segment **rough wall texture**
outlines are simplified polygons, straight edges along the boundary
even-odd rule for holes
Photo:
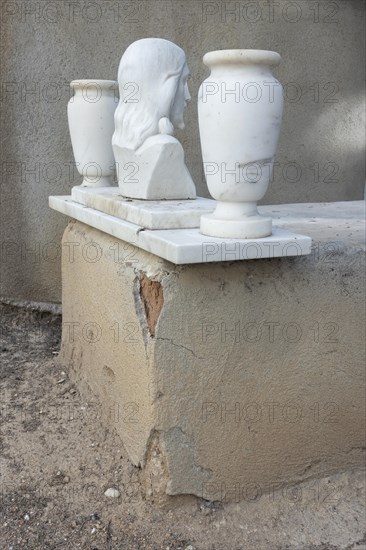
[[[162,491],[172,495],[193,494],[211,500],[238,500],[288,484],[359,464],[363,459],[365,425],[363,378],[364,373],[363,340],[364,312],[362,295],[364,266],[361,223],[354,229],[344,222],[337,233],[337,241],[328,242],[335,229],[324,229],[312,257],[235,262],[176,267],[76,221],[67,227],[63,242],[63,330],[62,361],[72,366],[75,379],[86,384],[101,402],[108,424],[115,426],[132,461],[143,466],[150,492]],[[74,339],[70,340],[69,327],[74,326]]]
[[[60,243],[66,220],[48,209],[48,195],[69,194],[71,187],[82,180],[72,167],[73,157],[67,128],[66,107],[69,97],[68,83],[75,78],[115,78],[120,57],[127,45],[137,39],[149,36],[165,37],[179,44],[186,50],[192,77],[190,86],[193,100],[186,116],[186,128],[179,136],[185,148],[187,164],[195,180],[199,194],[208,195],[202,172],[196,106],[198,86],[209,73],[202,63],[202,54],[213,49],[238,48],[274,49],[283,55],[283,63],[275,73],[286,89],[285,112],[273,183],[265,198],[266,203],[280,203],[346,200],[361,198],[364,182],[363,150],[364,140],[363,106],[365,65],[364,58],[364,3],[358,0],[345,0],[313,2],[279,0],[273,3],[258,1],[142,0],[128,2],[105,0],[62,2],[51,0],[17,0],[1,3],[2,157],[2,241],[1,294],[10,298],[59,303],[61,294],[60,275]]]

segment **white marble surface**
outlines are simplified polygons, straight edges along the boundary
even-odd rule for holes
[[[68,105],[68,120],[71,140],[77,168],[80,174],[84,177],[82,185],[86,187],[98,188],[113,185],[114,159],[111,141],[114,130],[114,115],[117,105],[118,93],[117,82],[110,80],[74,80],[70,85],[75,92],[74,96],[70,98]]]
[[[246,240],[242,239],[225,239],[203,236],[197,228],[185,229],[150,230],[74,202],[70,196],[50,196],[49,201],[50,207],[68,216],[165,259],[175,264],[187,264],[242,260],[305,255],[311,253],[311,238],[282,228],[274,227],[272,235],[266,238]]]
[[[72,190],[72,199],[76,202],[89,207],[135,224],[145,228],[154,230],[159,229],[165,229],[188,228],[199,227],[201,215],[213,212],[216,204],[213,200],[200,197],[194,200],[156,201],[149,201],[130,199],[123,196],[119,187],[111,187],[94,189],[75,186]]]
[[[120,99],[115,115],[115,130],[112,140],[113,151],[115,156],[118,179],[118,183],[123,195],[130,198],[151,200],[168,199],[193,199],[196,195],[195,185],[185,164],[183,147],[173,135],[175,129],[184,129],[184,110],[191,99],[187,83],[189,72],[184,51],[174,43],[160,38],[145,38],[132,43],[124,52],[119,65],[118,76]]]
[[[203,215],[201,222],[201,232],[206,235],[229,238],[252,238],[265,237],[271,234],[272,221],[270,217],[260,216],[257,209],[257,203],[265,194],[272,176],[273,164],[280,132],[284,100],[282,86],[272,74],[272,68],[281,63],[281,56],[276,52],[261,50],[246,50],[239,49],[207,52],[203,59],[204,64],[211,69],[211,73],[201,85],[198,94],[198,104],[199,126],[204,169],[209,192],[217,201],[216,209],[213,214]]]

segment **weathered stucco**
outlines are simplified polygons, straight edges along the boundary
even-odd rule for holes
[[[178,267],[77,222],[69,224],[63,239],[63,328],[62,361],[72,367],[74,379],[85,383],[102,404],[107,424],[116,428],[133,463],[144,468],[147,493],[192,494],[211,500],[239,500],[259,491],[268,492],[280,486],[361,464],[364,445],[363,334],[364,318],[363,297],[364,255],[362,222],[355,220],[350,227],[346,214],[343,219],[308,224],[308,232],[316,239],[313,255],[306,257],[221,263]],[[74,342],[69,337],[69,323],[76,323]],[[118,405],[120,412],[118,419],[107,414]]]

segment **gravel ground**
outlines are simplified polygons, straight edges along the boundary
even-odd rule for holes
[[[96,413],[98,404],[84,403],[57,360],[60,341],[61,320],[58,316],[1,306],[1,354],[0,381],[1,385],[0,532],[0,550],[82,549],[89,550],[146,549],[153,550],[277,550],[281,549],[322,550],[345,549],[366,550],[365,523],[365,476],[362,470],[344,472],[319,480],[313,480],[290,489],[237,504],[223,505],[189,497],[182,499],[171,498],[163,505],[146,500],[139,481],[140,471],[130,464],[118,436],[104,427]],[[104,494],[107,489],[117,489],[119,497],[109,497]]]

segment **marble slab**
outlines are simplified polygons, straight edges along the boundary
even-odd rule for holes
[[[72,190],[72,199],[76,202],[89,207],[121,219],[152,230],[161,229],[171,229],[199,227],[201,214],[209,214],[213,212],[215,208],[215,200],[198,197],[193,200],[168,200],[150,201],[126,198],[121,193],[119,187],[89,188],[79,186],[75,186]]]
[[[244,260],[306,255],[311,253],[311,238],[279,227],[274,227],[272,236],[260,239],[224,239],[204,236],[200,233],[198,228],[151,230],[141,226],[83,205],[72,200],[72,196],[50,196],[49,201],[50,207],[68,216],[165,259],[175,264],[189,264]]]

